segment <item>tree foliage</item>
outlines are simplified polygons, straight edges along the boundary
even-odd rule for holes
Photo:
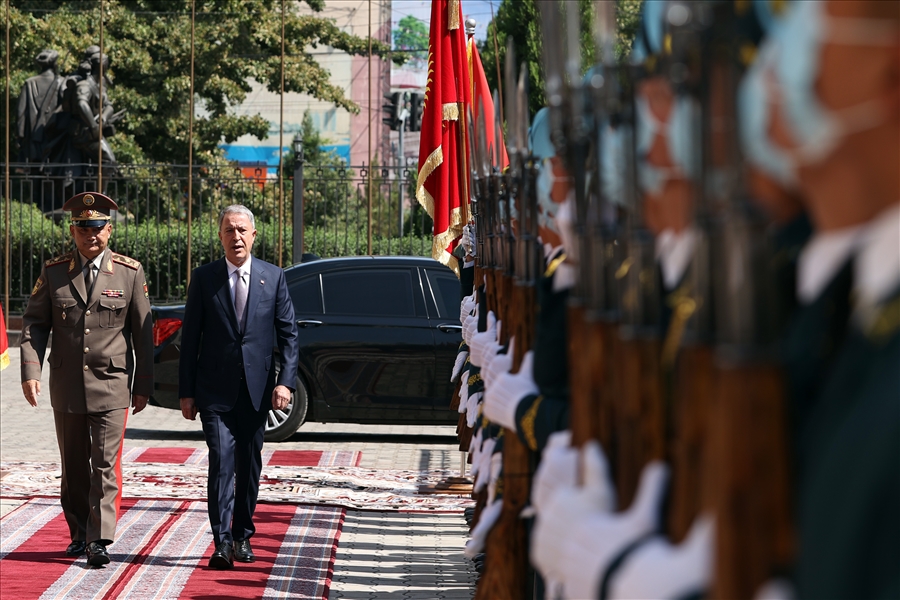
[[[423,60],[427,59],[427,51],[429,43],[429,30],[427,25],[421,20],[412,15],[408,15],[399,21],[397,28],[393,32],[393,36],[394,48],[409,51],[410,55],[416,59]]]
[[[111,59],[108,74],[113,83],[108,95],[116,109],[128,111],[110,142],[120,163],[187,162],[191,55],[191,0],[104,0],[102,17],[104,49]],[[246,100],[253,79],[265,85],[270,91],[279,92],[281,81],[281,3],[277,0],[196,0],[194,47],[195,96],[197,108],[193,139],[195,156],[201,161],[219,156],[218,145],[248,134],[264,139],[269,125],[261,115],[236,115],[232,109]],[[10,13],[11,63],[11,97],[14,103],[25,80],[34,74],[33,59],[44,48],[54,48],[61,54],[58,64],[61,73],[74,72],[86,46],[100,43],[100,0],[12,0]],[[307,94],[353,112],[360,110],[345,94],[343,88],[330,83],[330,73],[316,62],[316,52],[329,47],[357,56],[368,53],[368,39],[347,34],[334,21],[317,15],[324,7],[324,0],[288,1],[285,17],[285,91]],[[388,45],[373,39],[373,52],[383,56],[391,54]],[[403,53],[392,53],[396,63],[405,60]],[[5,20],[6,2],[0,8],[0,19]]]
[[[479,48],[490,89],[499,88],[496,65],[498,56],[502,71],[506,55],[506,37],[512,37],[517,63],[526,63],[528,71],[529,107],[532,116],[545,105],[542,50],[543,44],[539,10],[537,2],[546,0],[502,0],[494,19],[488,26],[486,39]],[[618,33],[616,52],[620,58],[629,53],[639,22],[641,0],[616,0],[617,29]],[[596,50],[592,32],[594,15],[593,0],[576,0],[581,22],[580,42],[582,65],[585,73],[595,62]],[[566,7],[574,6],[575,2],[565,2]],[[558,36],[561,44],[566,42],[562,36]]]

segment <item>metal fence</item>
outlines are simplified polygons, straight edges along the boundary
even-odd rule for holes
[[[176,302],[185,299],[188,271],[223,255],[216,233],[218,212],[229,204],[242,204],[254,211],[258,233],[254,255],[285,267],[300,261],[303,253],[311,253],[323,258],[371,254],[431,256],[431,220],[413,197],[414,171],[403,168],[377,168],[306,164],[296,162],[283,183],[263,167],[237,167],[230,165],[193,166],[192,198],[188,198],[188,167],[183,165],[119,165],[114,172],[104,166],[102,181],[104,192],[119,203],[109,247],[143,262],[153,302]],[[4,250],[4,296],[8,293],[9,310],[16,312],[23,308],[44,261],[72,249],[67,216],[60,211],[65,199],[78,192],[97,189],[97,176],[94,165],[35,165],[10,164],[11,190],[8,233],[5,197],[0,205]],[[188,229],[191,234],[190,265],[187,250]],[[192,218],[188,223],[189,201]]]

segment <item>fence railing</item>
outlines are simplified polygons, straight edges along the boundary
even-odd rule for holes
[[[277,175],[268,174],[265,168],[240,168],[229,165],[193,166],[192,198],[187,198],[188,168],[183,165],[118,165],[114,172],[104,166],[102,181],[104,192],[119,203],[109,247],[143,262],[153,302],[172,302],[184,300],[188,271],[223,255],[217,236],[218,211],[230,204],[243,204],[254,212],[258,234],[254,250],[256,256],[286,267],[300,261],[302,253],[311,253],[323,258],[371,254],[430,256],[432,221],[415,201],[413,191],[414,173],[402,168],[320,165],[297,163],[285,179],[283,197]],[[14,312],[23,309],[44,261],[72,249],[67,216],[60,210],[65,200],[76,193],[97,189],[97,175],[92,165],[11,164],[10,171],[9,248],[6,244],[6,197],[0,203],[4,261],[3,297],[8,284],[9,308]],[[191,231],[191,260],[187,265],[188,227]],[[192,221],[188,223],[188,201],[191,205]],[[6,190],[0,185],[0,198]]]

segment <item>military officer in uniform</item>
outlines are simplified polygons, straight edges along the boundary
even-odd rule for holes
[[[23,318],[21,349],[23,392],[28,402],[36,407],[41,389],[41,371],[51,331],[53,335],[50,356],[50,394],[60,452],[62,473],[60,499],[72,539],[65,555],[76,556],[86,552],[88,564],[99,567],[110,562],[106,547],[113,542],[121,496],[121,449],[129,403],[137,414],[146,406],[152,389],[153,350],[150,306],[143,268],[139,262],[110,251],[107,246],[111,232],[110,211],[118,207],[111,198],[96,192],[84,192],[70,198],[62,208],[72,212],[70,230],[76,249],[46,262],[34,287]]]

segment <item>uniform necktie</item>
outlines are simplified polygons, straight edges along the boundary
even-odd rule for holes
[[[235,310],[239,327],[243,332],[244,311],[246,304],[248,289],[247,287],[246,274],[239,271],[236,272],[237,278],[235,283],[234,296]]]
[[[91,295],[95,279],[94,270],[95,266],[93,262],[89,262],[86,266],[85,271],[85,281],[86,289],[88,297]]]

